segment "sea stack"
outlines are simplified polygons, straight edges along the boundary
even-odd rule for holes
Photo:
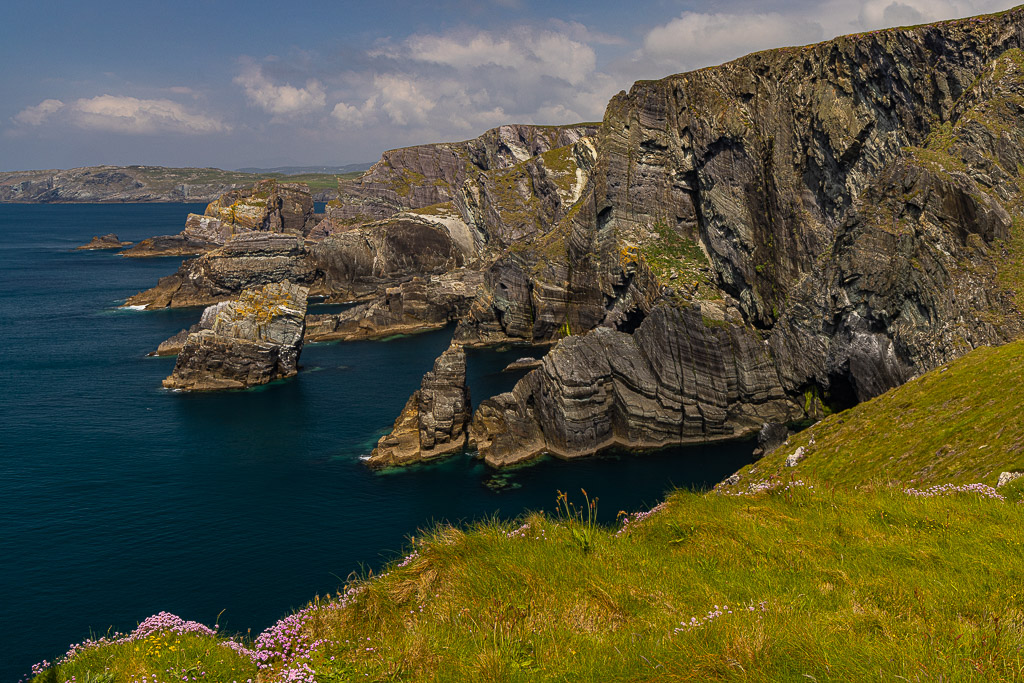
[[[410,464],[431,459],[458,451],[466,445],[467,427],[471,414],[470,396],[466,381],[466,356],[463,347],[454,342],[435,362],[432,370],[424,375],[420,389],[411,396],[389,435],[382,437],[366,463],[373,468],[380,468]]]
[[[129,241],[120,241],[117,235],[112,233],[101,236],[94,236],[90,242],[75,248],[78,250],[96,250],[117,249],[129,246],[133,243]]]
[[[199,391],[245,388],[296,375],[305,326],[308,288],[286,280],[244,290],[238,298],[229,302],[218,311],[212,327],[190,334],[180,352],[172,375],[162,382],[165,388]]]

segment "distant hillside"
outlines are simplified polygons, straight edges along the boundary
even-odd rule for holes
[[[0,173],[0,202],[37,203],[80,203],[208,202],[231,190],[250,187],[261,178],[287,178],[288,182],[306,182],[318,200],[326,200],[336,195],[338,177],[355,177],[360,173],[307,173],[300,175],[288,175],[278,172],[250,173],[209,168],[168,168],[156,166],[96,166],[62,170],[21,171]]]
[[[249,167],[237,169],[238,172],[258,174],[281,174],[287,176],[309,174],[326,174],[343,175],[364,172],[372,166],[374,162],[367,162],[336,166],[286,166],[269,168]]]

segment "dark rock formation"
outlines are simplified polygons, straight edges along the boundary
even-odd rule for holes
[[[487,463],[498,467],[517,463],[545,452],[568,458],[589,454],[610,445],[643,448],[742,436],[758,429],[764,421],[789,421],[804,412],[783,390],[774,368],[771,353],[754,331],[744,326],[734,310],[723,320],[707,318],[699,306],[679,309],[664,305],[657,307],[632,336],[603,327],[559,342],[545,357],[541,368],[530,373],[510,392],[482,402],[471,424],[471,440]]]
[[[479,272],[461,270],[428,279],[415,278],[398,286],[386,289],[384,296],[369,303],[359,305],[338,314],[308,316],[306,335],[307,341],[374,339],[399,334],[409,334],[442,327],[464,316],[482,283],[483,277]]]
[[[505,372],[515,372],[527,370],[530,370],[541,367],[543,364],[542,359],[537,359],[529,357],[522,357],[508,364],[502,371]]]
[[[200,391],[244,388],[296,375],[302,345],[308,288],[285,281],[245,290],[240,296],[217,310],[212,327],[190,334],[179,355],[172,375],[162,382],[165,388]]]
[[[304,236],[315,224],[312,197],[306,184],[283,183],[274,179],[259,181],[252,188],[231,190],[209,204],[204,215],[189,214],[183,231],[177,235],[150,237],[121,254],[128,257],[177,256],[202,254],[226,243],[232,236],[254,231],[280,233]]]
[[[90,242],[75,249],[80,250],[96,250],[119,249],[131,245],[132,242],[121,242],[116,234],[111,233],[103,236],[94,236]]]
[[[347,299],[356,299],[379,291],[393,283],[418,275],[440,274],[465,265],[465,253],[446,230],[435,223],[418,217],[402,215],[360,228],[332,235],[309,247],[310,261],[325,277],[325,287],[337,296]]]
[[[235,236],[224,245],[202,256],[184,262],[177,273],[160,279],[157,285],[128,299],[125,305],[155,308],[209,305],[238,295],[246,288],[286,280],[309,287],[315,283],[319,271],[306,258],[301,237],[276,233],[250,232]]]
[[[623,400],[618,386],[608,384],[601,348],[617,342],[624,363],[643,368],[654,360],[604,332],[593,341],[565,342],[511,393],[482,404],[473,423],[486,459],[494,464],[515,462],[543,449],[569,457],[615,443],[650,445],[752,430],[762,422],[818,413],[820,400],[841,407],[873,396],[981,344],[1000,344],[1024,331],[1019,305],[1024,288],[1016,264],[1024,253],[1020,151],[1024,146],[1024,61],[1018,48],[1024,38],[1024,9],[997,15],[848,37],[811,46],[758,53],[721,66],[642,83],[613,99],[607,110],[590,187],[559,228],[565,248],[547,250],[547,258],[511,255],[490,268],[490,301],[478,301],[456,332],[456,339],[556,336],[602,325],[649,336],[653,304],[674,306],[688,321],[695,309],[732,301],[728,328],[748,339],[761,340],[772,396],[785,397],[787,408],[739,393],[707,413],[674,415],[692,431],[651,430],[649,404],[639,395]],[[698,326],[687,323],[660,353],[668,357],[705,339]],[[573,372],[606,388],[591,397]],[[745,367],[745,359],[726,347],[725,366]],[[715,373],[697,365],[698,384],[715,384]],[[613,393],[615,410],[596,410]]]
[[[392,433],[382,438],[367,460],[369,467],[380,468],[405,465],[434,458],[461,450],[466,445],[466,428],[471,414],[469,390],[466,384],[466,355],[461,345],[453,344],[435,362],[432,371],[425,374],[419,390],[412,395],[395,424]]]
[[[753,453],[754,457],[759,458],[767,455],[786,442],[789,437],[791,432],[786,425],[776,422],[766,422],[761,428],[758,433],[757,442],[757,447]]]

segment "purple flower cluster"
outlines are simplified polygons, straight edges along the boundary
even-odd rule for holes
[[[205,636],[217,636],[216,627],[212,629],[198,622],[185,620],[173,614],[163,611],[145,619],[129,635],[118,632],[96,639],[89,639],[72,645],[66,653],[55,662],[43,661],[32,666],[31,672],[34,677],[55,665],[67,662],[82,651],[106,645],[121,644],[144,640],[149,637],[167,633],[180,634],[193,634]],[[237,642],[229,639],[220,643],[247,658],[254,659],[254,652]],[[181,680],[189,680],[186,675]],[[157,680],[154,674],[153,683]]]
[[[769,479],[751,483],[746,490],[729,491],[727,490],[718,490],[719,495],[734,496],[749,496],[756,495],[763,492],[778,492],[780,493],[793,490],[800,487],[805,487],[811,491],[815,487],[800,480],[785,482],[781,479],[771,478]]]
[[[401,561],[401,562],[396,566],[400,568],[405,567],[409,565],[415,560],[421,556],[418,550],[414,550]]]
[[[663,502],[648,511],[643,511],[630,514],[620,513],[622,517],[622,525],[616,534],[618,536],[625,533],[639,523],[654,514],[667,508],[667,502]]]
[[[526,522],[519,527],[505,534],[506,538],[528,538],[532,529],[534,535],[531,537],[535,540],[546,540],[546,530],[542,528],[534,530],[532,528],[530,522]]]
[[[727,606],[720,607],[716,605],[707,614],[701,617],[693,617],[688,621],[680,622],[680,625],[674,629],[674,633],[678,633],[690,631],[700,628],[717,619],[726,615],[733,614],[733,611]],[[744,608],[737,608],[741,612],[752,612],[759,611],[764,612],[767,608],[766,602],[762,601],[756,605],[751,604]]]
[[[917,497],[927,497],[944,496],[961,493],[975,493],[985,497],[1002,501],[1006,501],[1005,497],[998,493],[995,488],[979,483],[964,485],[957,485],[951,484],[935,485],[923,490],[912,488],[903,489],[905,494]]]

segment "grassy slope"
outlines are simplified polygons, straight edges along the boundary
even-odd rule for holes
[[[854,408],[832,416],[791,438],[788,444],[741,472],[741,477],[763,477],[769,473],[808,475],[838,484],[854,485],[880,479],[922,485],[981,482],[994,486],[1000,472],[1024,468],[1024,340],[999,347],[984,347]],[[783,467],[787,457],[803,446],[806,456],[795,468]]]
[[[888,487],[862,491],[792,485],[748,496],[675,492],[657,514],[632,524],[624,534],[534,515],[518,536],[512,525],[486,524],[466,532],[444,527],[419,540],[413,558],[380,578],[366,581],[355,597],[319,599],[297,619],[299,636],[283,638],[294,645],[324,639],[311,656],[294,661],[315,668],[317,682],[368,680],[510,681],[709,680],[893,680],[1008,680],[1024,675],[1024,590],[1024,511],[1021,506],[972,494],[920,499]],[[271,656],[272,667],[262,670],[203,635],[167,635],[162,646],[133,643],[87,649],[39,679],[61,681],[109,670],[116,681],[141,680],[143,673],[177,681],[188,668],[206,680],[291,680],[278,657]]]
[[[775,488],[751,494],[675,492],[657,513],[629,524],[624,534],[586,524],[586,515],[528,516],[523,527],[493,522],[465,530],[441,527],[414,541],[411,556],[384,575],[359,581],[350,595],[319,598],[255,644],[270,668],[259,669],[250,656],[235,652],[210,635],[169,632],[130,642],[87,648],[38,679],[77,682],[107,670],[110,681],[171,680],[190,672],[206,680],[283,680],[307,666],[317,673],[293,679],[327,682],[353,680],[525,681],[542,680],[821,680],[1013,680],[1024,676],[1024,508],[1016,503],[1024,493],[1024,478],[1001,490],[1011,502],[967,492],[934,498],[912,497],[888,480],[930,483],[992,481],[999,471],[1023,465],[1024,425],[1020,416],[1024,341],[997,348],[984,348],[868,403],[826,419],[743,473],[739,492],[775,473]],[[796,469],[782,467],[784,456],[801,444],[811,453]],[[312,641],[322,641],[306,656],[279,656],[286,641],[289,651],[308,651]],[[792,483],[797,475],[816,485]]]

